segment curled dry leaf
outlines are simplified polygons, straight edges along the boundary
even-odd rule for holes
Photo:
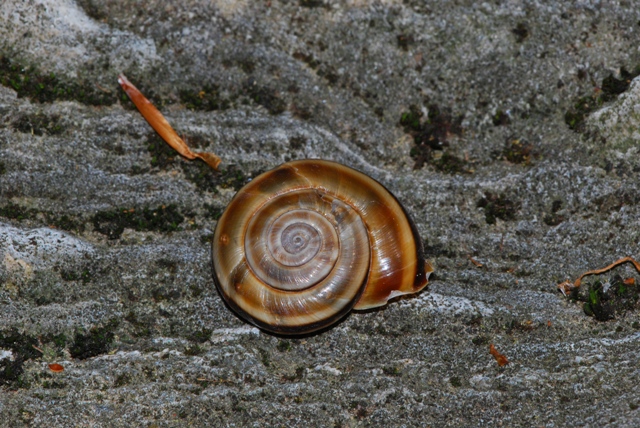
[[[482,267],[483,265],[483,264],[477,261],[470,256],[468,256],[468,258],[473,265],[477,267]]]
[[[142,115],[156,132],[175,150],[181,155],[187,159],[191,160],[199,158],[216,170],[221,161],[219,157],[212,153],[198,152],[192,152],[184,141],[176,132],[156,107],[122,74],[118,78],[118,82]]]
[[[600,274],[610,270],[619,265],[627,262],[632,263],[638,272],[640,272],[640,263],[631,257],[624,257],[605,267],[601,269],[591,270],[584,273],[577,279],[572,284],[569,280],[562,283],[557,286],[560,291],[566,296],[570,294],[573,289],[580,287],[582,279],[586,276],[591,275]],[[632,280],[635,284],[635,278],[630,278],[624,281]]]
[[[64,367],[62,365],[55,363],[53,363],[48,365],[50,370],[53,372],[59,373],[64,371]]]
[[[493,355],[497,362],[500,367],[507,365],[509,362],[507,358],[497,350],[493,344],[490,344],[490,346],[489,351],[491,355]]]

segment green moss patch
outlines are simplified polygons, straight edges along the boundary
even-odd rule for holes
[[[230,108],[231,104],[229,100],[221,96],[217,85],[210,86],[206,85],[199,90],[195,91],[188,89],[181,90],[179,93],[180,100],[185,106],[187,108],[191,110],[205,111],[224,110]]]
[[[151,166],[162,170],[170,168],[177,162],[180,155],[163,140],[154,132],[148,136],[147,150],[151,156]]]
[[[515,215],[519,207],[519,204],[507,198],[504,194],[496,195],[489,192],[486,192],[484,197],[478,201],[477,206],[483,209],[485,213],[485,219],[488,224],[495,224],[497,219],[508,221],[515,219]]]
[[[63,133],[65,129],[61,123],[59,115],[48,115],[38,112],[38,113],[27,115],[19,115],[16,120],[13,121],[12,126],[14,129],[22,133],[26,133],[39,136],[46,135],[58,135]]]
[[[599,212],[603,213],[607,213],[619,211],[624,206],[631,206],[640,204],[640,195],[634,190],[626,188],[618,189],[612,193],[596,198],[594,202]]]
[[[291,350],[292,348],[291,342],[288,340],[279,340],[277,346],[278,351],[283,352],[287,352]]]
[[[621,276],[617,275],[609,280],[598,280],[574,289],[570,296],[572,300],[583,303],[583,309],[586,315],[593,317],[599,321],[606,321],[614,319],[628,311],[640,309],[639,299],[640,301],[639,288],[634,277],[625,281]]]
[[[0,360],[0,385],[8,385],[14,387],[22,387],[21,376],[25,370],[23,366],[26,361],[40,357],[41,353],[33,347],[38,345],[38,340],[33,337],[21,334],[16,330],[12,330],[7,332],[0,332],[0,349],[9,350],[12,352],[12,358],[5,358]]]
[[[120,387],[125,386],[131,383],[133,379],[131,375],[127,373],[123,373],[119,375],[118,375],[114,381],[113,385],[116,389]]]
[[[492,119],[492,122],[494,126],[503,126],[507,125],[511,123],[511,120],[508,114],[502,110],[498,110]]]
[[[206,234],[202,235],[199,240],[202,245],[209,245],[212,243],[213,237],[214,236],[211,232]],[[197,294],[201,294],[202,290],[198,288],[195,289],[198,290]],[[194,295],[196,294],[194,291]]]
[[[103,2],[98,2],[91,0],[79,0],[78,2],[79,6],[83,9],[88,16],[99,22],[105,22],[109,17],[108,8],[107,3]]]
[[[389,376],[401,376],[402,374],[402,369],[400,366],[396,365],[388,365],[382,367],[383,373]]]
[[[81,281],[84,285],[90,282],[92,278],[92,275],[89,269],[83,269],[78,271],[76,270],[66,270],[64,269],[60,271],[61,278],[66,281]]]
[[[326,4],[323,0],[299,0],[299,5],[303,7],[312,8],[318,8],[323,7],[321,8],[330,9],[330,5]]]
[[[402,112],[399,123],[403,127],[405,131],[413,135],[417,133],[421,131],[422,125],[422,113],[416,105],[411,105],[409,111]]]
[[[235,175],[235,166],[229,166],[217,171],[214,170],[205,163],[200,161],[195,161],[187,164],[181,165],[186,178],[202,190],[217,193],[217,186],[223,184],[230,179],[229,174],[231,171],[231,175],[241,180],[240,176],[245,177],[239,170]],[[226,188],[230,186],[222,186]]]
[[[455,174],[466,173],[470,172],[466,161],[452,154],[447,152],[443,152],[441,156],[434,159],[430,162],[433,167],[437,170],[444,173],[451,174]]]
[[[249,178],[241,169],[234,165],[229,165],[225,166],[218,171],[214,170],[204,162],[198,159],[191,161],[182,161],[179,154],[158,136],[155,133],[149,137],[148,150],[151,157],[151,166],[158,169],[163,170],[179,167],[183,171],[185,178],[195,184],[199,189],[214,193],[218,192],[217,188],[232,188],[237,191],[247,183]],[[187,138],[188,144],[193,148],[198,148],[199,138]],[[252,178],[262,172],[260,171],[256,171],[251,174]]]
[[[222,206],[207,204],[205,202],[204,206],[205,212],[204,211],[204,216],[209,219],[218,220],[224,211],[226,206]]]
[[[237,191],[245,185],[249,181],[249,177],[240,169],[234,165],[229,165],[216,172],[203,162],[194,162],[183,165],[183,170],[187,179],[195,184],[199,188],[217,193],[217,187],[228,189],[230,188]],[[257,171],[250,176],[254,177],[261,172]]]
[[[564,216],[557,213],[562,207],[563,204],[561,200],[554,200],[551,207],[551,212],[544,215],[543,219],[544,223],[550,226],[556,226],[564,221]]]
[[[585,117],[591,112],[600,107],[603,103],[602,98],[595,96],[586,96],[578,99],[574,104],[572,108],[565,113],[565,123],[573,130],[579,132],[583,130]]]
[[[522,140],[518,139],[509,139],[506,143],[504,148],[501,153],[500,157],[508,162],[516,164],[522,164],[526,165],[530,163],[535,154],[533,145]]]
[[[10,202],[0,208],[0,217],[4,217],[9,219],[21,221],[26,220],[34,220],[43,219],[45,224],[48,226],[63,230],[70,231],[80,232],[84,231],[84,222],[81,218],[77,218],[73,216],[65,215],[59,215],[55,213],[47,212],[42,212],[16,204]]]
[[[516,25],[516,27],[511,30],[514,35],[516,38],[516,42],[518,43],[522,43],[529,35],[529,31],[528,27],[525,23],[521,22]]]
[[[133,337],[150,337],[154,330],[154,322],[152,317],[150,321],[143,314],[142,319],[132,310],[124,317],[125,321],[131,324],[134,328]]]
[[[461,133],[461,118],[453,118],[449,112],[441,110],[437,105],[429,105],[427,118],[417,106],[413,105],[406,111],[401,114],[399,125],[403,127],[404,131],[412,136],[415,144],[410,151],[410,155],[415,162],[414,169],[420,169],[426,164],[432,164],[437,170],[447,173],[469,172],[465,161],[450,153],[444,149],[449,146],[447,139],[449,135]],[[439,152],[438,156],[433,152]]]
[[[47,335],[42,337],[42,342],[53,346],[59,351],[65,350],[68,339],[64,333],[53,335]]]
[[[282,377],[283,381],[294,382],[298,382],[302,380],[306,371],[306,368],[302,366],[298,366],[293,373],[287,375],[287,374],[283,375]]]
[[[490,337],[486,335],[478,335],[472,339],[472,343],[477,346],[484,346],[488,345],[491,341]]]
[[[195,332],[188,337],[189,340],[198,343],[204,343],[208,341],[211,337],[212,333],[212,330],[210,329],[203,328],[203,329]]]
[[[179,300],[182,296],[182,294],[179,290],[174,288],[158,287],[152,291],[152,297],[155,302],[167,301],[172,300]]]
[[[287,104],[278,91],[268,87],[259,85],[252,79],[249,80],[245,86],[245,91],[253,102],[264,107],[270,114],[275,115],[282,113],[286,110]]]
[[[317,75],[325,79],[331,85],[335,85],[339,82],[340,77],[336,71],[332,66],[326,64],[319,67],[317,71]]]
[[[301,51],[297,51],[292,54],[294,58],[307,64],[311,69],[315,70],[317,75],[326,79],[329,84],[333,85],[337,84],[340,79],[340,77],[336,71],[336,69],[329,65],[323,63],[311,54],[307,54]],[[291,111],[297,116],[303,119],[309,119],[310,115],[309,108],[306,108],[299,105],[293,104]],[[296,85],[292,85],[287,88],[288,93],[298,93],[299,89]]]
[[[401,34],[396,37],[397,46],[401,49],[406,52],[408,51],[410,46],[412,46],[415,42],[413,35],[409,34]]]
[[[112,105],[116,100],[116,94],[109,91],[100,90],[93,82],[68,82],[58,78],[54,73],[44,74],[39,71],[33,66],[24,65],[5,56],[0,56],[0,84],[15,90],[20,98],[27,97],[34,101],[44,103],[60,100],[74,100],[84,104],[93,105]]]
[[[184,217],[180,213],[176,205],[163,206],[153,209],[148,208],[138,209],[121,209],[110,211],[104,211],[96,213],[91,220],[94,226],[94,230],[105,235],[110,239],[119,239],[126,227],[138,231],[154,231],[169,232],[177,230],[179,225],[184,221]]]
[[[24,207],[13,203],[6,204],[8,205],[0,207],[0,217],[3,217],[20,221],[22,220],[35,218],[37,214],[36,210]]]
[[[71,356],[78,359],[85,359],[97,356],[108,352],[115,337],[114,332],[118,325],[118,321],[113,320],[103,327],[93,327],[87,332],[80,332],[76,333],[73,344],[69,349]]]
[[[305,62],[309,67],[313,69],[317,69],[321,62],[316,59],[313,55],[304,53],[299,51],[297,51],[293,53],[293,57],[298,60]]]
[[[640,67],[637,67],[633,72],[629,72],[622,67],[620,74],[620,80],[611,75],[602,80],[600,91],[594,92],[594,94],[580,97],[565,114],[565,123],[573,130],[581,133],[584,129],[584,121],[587,115],[601,106],[605,103],[613,100],[626,91],[629,87],[631,80],[640,74]]]
[[[206,351],[205,349],[198,345],[192,345],[194,346],[185,347],[184,352],[185,355],[190,356],[197,356],[205,353]]]
[[[84,223],[82,219],[67,215],[55,216],[51,213],[46,213],[45,216],[47,219],[47,225],[56,227],[56,228],[68,231],[83,232],[84,230]]]

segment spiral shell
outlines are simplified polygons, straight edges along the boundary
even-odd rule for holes
[[[384,305],[390,298],[419,291],[425,286],[433,267],[424,260],[421,242],[414,225],[394,196],[377,181],[355,170],[334,162],[319,160],[304,160],[286,163],[257,177],[239,191],[218,221],[213,241],[213,263],[216,283],[225,301],[241,316],[252,324],[269,331],[282,334],[304,334],[329,326],[344,316],[352,309],[366,309]]]

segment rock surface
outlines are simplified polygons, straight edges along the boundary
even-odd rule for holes
[[[640,9],[631,1],[526,2],[314,0],[284,1],[176,0],[3,0],[0,9],[0,421],[9,426],[640,426],[640,315],[636,306],[603,323],[585,315],[581,305],[558,294],[555,284],[628,255],[640,257],[640,183],[639,130],[640,81],[632,81],[640,64]],[[212,281],[209,241],[218,217],[237,189],[257,174],[288,160],[315,157],[335,160],[364,171],[389,187],[414,218],[436,272],[428,290],[375,311],[354,313],[330,330],[305,338],[275,337],[243,323],[223,303]],[[119,90],[115,77],[122,71],[152,99],[193,147],[218,153],[224,161],[220,174],[180,158],[166,148]],[[492,343],[511,363],[501,368],[489,352]],[[614,271],[625,278],[639,275],[626,265]],[[62,364],[63,372],[50,370],[49,363]]]

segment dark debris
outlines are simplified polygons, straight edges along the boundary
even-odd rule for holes
[[[418,107],[414,105],[401,115],[399,123],[407,133],[413,137],[415,146],[410,150],[410,156],[415,160],[414,169],[420,169],[426,164],[432,164],[437,170],[447,173],[467,172],[466,161],[444,150],[449,146],[447,139],[451,134],[461,134],[461,117],[455,118],[447,111],[443,111],[437,105],[429,105],[426,119]],[[443,152],[441,156],[434,156],[434,151]]]
[[[485,213],[485,219],[488,224],[495,224],[497,219],[505,221],[514,220],[517,211],[519,207],[518,203],[506,197],[504,194],[496,195],[489,192],[486,192],[483,198],[482,198],[477,202],[477,206],[483,209]]]

